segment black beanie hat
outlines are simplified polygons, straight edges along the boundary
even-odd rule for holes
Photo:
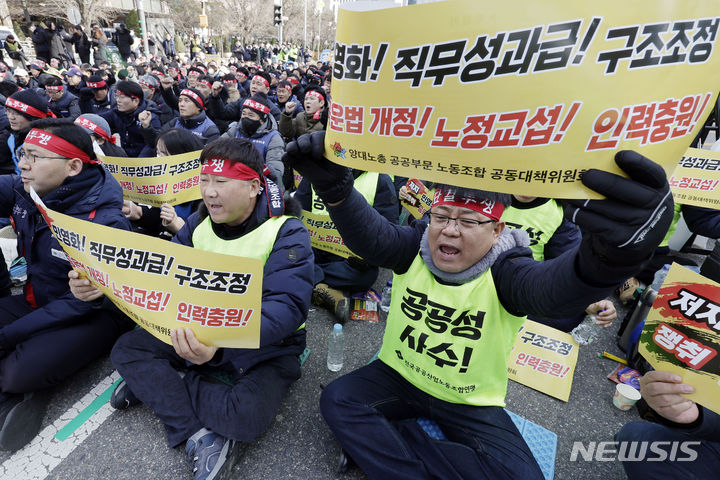
[[[142,101],[144,98],[144,94],[140,85],[137,83],[129,81],[118,81],[116,89],[117,93],[136,98]]]
[[[258,113],[263,120],[271,112],[270,103],[267,97],[264,93],[259,92],[251,97],[245,100],[243,104],[243,108],[249,108]]]
[[[39,118],[46,118],[48,110],[47,107],[48,103],[47,100],[42,97],[32,89],[24,89],[12,94],[7,100],[5,106],[14,110],[22,114],[27,120],[35,120]],[[28,107],[23,107],[24,105]]]
[[[201,111],[205,109],[203,98],[203,96],[198,89],[192,88],[188,86],[181,90],[180,96],[185,96],[198,106],[201,110]],[[185,94],[187,90],[192,93],[197,97],[193,97],[193,95]]]
[[[92,75],[87,79],[86,83],[87,87],[96,90],[103,89],[107,89],[109,88],[106,81],[102,77],[98,75]]]

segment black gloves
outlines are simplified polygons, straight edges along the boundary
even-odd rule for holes
[[[324,130],[300,136],[297,140],[289,143],[286,148],[286,152],[283,158],[283,162],[289,165],[310,181],[315,191],[324,202],[329,204],[341,202],[350,194],[353,188],[353,178],[351,169],[327,160],[324,156]]]
[[[638,264],[650,257],[665,235],[673,218],[673,200],[664,170],[657,164],[633,151],[624,150],[617,153],[615,157],[616,164],[630,177],[626,178],[608,172],[592,169],[584,173],[582,180],[583,184],[607,198],[602,200],[569,200],[565,202],[565,216],[584,230],[592,234],[590,239],[592,252],[608,263],[620,265]]]

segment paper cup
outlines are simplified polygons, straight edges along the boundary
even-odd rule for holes
[[[629,385],[621,383],[616,385],[615,392],[613,398],[613,404],[619,409],[625,411],[630,410],[632,407],[641,397],[640,391]]]

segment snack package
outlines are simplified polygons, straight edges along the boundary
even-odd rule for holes
[[[629,385],[639,390],[640,388],[639,380],[642,375],[638,371],[626,366],[620,365],[614,370],[609,374],[607,378],[612,381],[616,383],[621,383]]]
[[[352,307],[350,317],[352,320],[369,321],[367,322],[378,323],[379,321],[379,315],[378,310],[381,299],[380,295],[375,291],[371,289],[369,291],[351,295]]]

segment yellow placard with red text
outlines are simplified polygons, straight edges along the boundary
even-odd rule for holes
[[[431,209],[433,200],[434,190],[432,189],[427,189],[423,183],[416,179],[409,179],[405,186],[410,199],[404,198],[401,199],[401,203],[404,208],[407,209],[414,218],[421,218]]]
[[[237,348],[259,348],[263,264],[260,260],[226,255],[203,251],[152,237],[101,225],[61,214],[46,208],[33,191],[34,199],[55,237],[65,252],[72,267],[86,277],[123,312],[154,336],[166,343],[171,344],[170,330],[183,327],[190,328],[201,342],[210,346]]]
[[[508,359],[508,377],[512,380],[559,399],[568,402],[571,390],[573,377],[578,355],[578,345],[571,335],[548,326],[527,319],[518,333],[512,350]]]
[[[358,257],[346,246],[329,215],[316,214],[303,210],[300,218],[309,233],[312,247],[346,258],[353,257]]]
[[[655,370],[672,372],[682,377],[684,383],[694,387],[696,393],[684,395],[689,399],[715,412],[720,414],[720,284],[677,264],[673,264],[659,291],[645,322],[637,349]]]
[[[633,149],[661,164],[669,175],[714,106],[720,82],[720,54],[717,50],[720,0],[635,0],[610,0],[599,4],[572,0],[524,1],[448,0],[405,7],[366,11],[339,10],[333,70],[332,99],[326,137],[326,156],[335,162],[355,168],[494,191],[555,198],[599,198],[579,182],[583,171],[593,167],[621,174],[613,159],[617,150]]]
[[[684,204],[715,209],[720,209],[720,152],[694,148],[688,148],[669,179],[669,181],[675,202]]]
[[[123,189],[124,199],[143,204],[159,207],[163,204],[177,205],[201,198],[199,185],[200,165],[199,159],[200,151],[176,155],[160,157],[137,158],[115,157],[102,157],[103,164],[106,169],[120,184]]]

